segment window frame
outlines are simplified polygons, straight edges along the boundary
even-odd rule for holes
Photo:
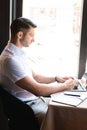
[[[79,78],[81,78],[85,71],[86,67],[87,51],[87,42],[86,44],[87,40],[87,12],[86,14],[87,10],[87,0],[84,0],[83,3],[83,8],[82,19],[82,23],[81,36],[80,50],[79,63],[78,77]]]

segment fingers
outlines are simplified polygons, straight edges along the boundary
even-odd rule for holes
[[[74,80],[74,77],[68,76],[64,77],[62,77],[61,80],[63,82],[67,81],[65,80],[70,80],[70,79]]]
[[[69,79],[68,81],[67,79],[65,83],[68,90],[69,89],[76,87],[74,86],[78,86],[78,81],[77,80]]]

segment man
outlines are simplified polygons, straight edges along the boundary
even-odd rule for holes
[[[70,77],[58,77],[60,76],[52,77],[48,77],[36,74],[30,67],[29,61],[24,53],[22,49],[24,47],[29,47],[32,42],[34,42],[34,38],[36,25],[30,20],[22,17],[20,17],[13,21],[11,25],[11,38],[2,53],[0,59],[0,82],[6,86],[6,87],[8,86],[7,90],[11,92],[12,94],[16,94],[19,92],[23,92],[29,95],[29,101],[28,103],[31,107],[36,115],[36,116],[39,121],[40,125],[41,125],[43,118],[47,110],[48,106],[46,103],[41,100],[40,96],[48,96],[53,93],[55,93],[61,91],[70,89],[78,83],[75,81]]]

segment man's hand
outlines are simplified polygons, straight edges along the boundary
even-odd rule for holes
[[[58,77],[60,76],[56,77],[56,80],[59,82],[63,83],[67,80],[71,79],[75,79],[74,78],[70,76]]]
[[[76,87],[74,86],[78,86],[78,80],[70,79],[69,79],[64,82],[66,89],[70,89]]]

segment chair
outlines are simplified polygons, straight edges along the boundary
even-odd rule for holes
[[[5,115],[4,110],[3,112],[3,107],[1,99],[0,100],[0,130],[9,130],[8,125],[8,119]]]
[[[4,112],[8,119],[8,125],[10,130],[40,130],[39,125],[32,109],[27,104],[16,97],[8,92],[8,91],[4,89],[2,85],[0,85],[0,96],[2,100],[3,106],[3,108]]]

